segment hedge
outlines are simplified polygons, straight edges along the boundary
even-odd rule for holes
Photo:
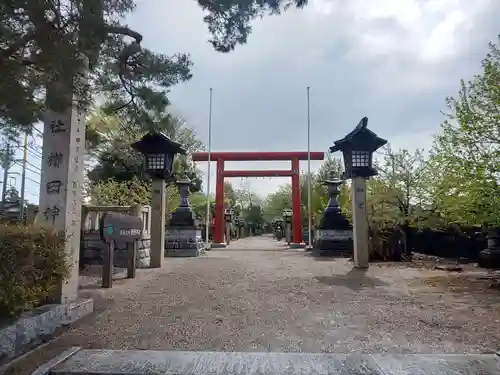
[[[23,312],[37,307],[44,304],[53,294],[58,286],[69,274],[69,268],[64,249],[64,236],[56,234],[52,231],[33,225],[28,226],[0,223],[0,321],[18,316]]]

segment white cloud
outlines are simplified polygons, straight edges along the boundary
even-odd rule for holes
[[[193,81],[173,87],[171,97],[175,109],[196,127],[201,138],[207,140],[208,88],[214,88],[213,150],[281,151],[306,149],[306,117],[305,86],[311,85],[312,134],[311,142],[313,151],[326,151],[333,141],[343,136],[364,116],[370,117],[369,127],[390,141],[394,148],[429,148],[434,134],[441,122],[445,96],[454,94],[458,89],[459,79],[471,76],[478,68],[488,42],[496,37],[500,12],[500,1],[496,0],[335,0],[312,0],[310,6],[301,11],[292,10],[280,16],[255,21],[248,44],[229,54],[217,54],[209,45],[206,25],[202,22],[203,14],[194,0],[142,0],[135,15],[130,18],[130,24],[143,32],[147,46],[166,53],[191,52],[195,64]],[[250,186],[263,196],[287,180],[281,179],[251,179]],[[227,166],[232,169],[283,168],[282,163],[270,162]],[[215,174],[212,175],[211,191],[215,185]],[[236,178],[233,183],[238,187],[240,183]],[[300,168],[307,169],[304,161]]]

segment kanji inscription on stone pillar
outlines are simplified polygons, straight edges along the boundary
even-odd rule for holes
[[[85,119],[84,114],[77,110],[75,106],[63,112],[58,112],[47,110],[44,121],[43,150],[40,190],[39,223],[47,227],[54,228],[57,232],[66,235],[65,250],[71,269],[70,277],[62,283],[54,298],[57,303],[66,303],[76,300],[78,291],[78,281],[81,221],[82,208],[83,160],[85,152]]]

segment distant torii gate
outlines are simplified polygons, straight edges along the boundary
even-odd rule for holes
[[[224,219],[223,215],[224,205],[224,177],[292,177],[292,209],[293,243],[298,244],[302,242],[301,208],[300,189],[300,177],[299,160],[308,160],[308,152],[212,152],[210,156],[211,161],[217,162],[216,188],[216,209],[213,232],[213,243],[224,243]],[[291,170],[241,170],[225,171],[224,168],[225,161],[291,161]],[[208,152],[196,152],[191,154],[193,161],[208,161]],[[310,152],[310,160],[324,160],[324,152]]]

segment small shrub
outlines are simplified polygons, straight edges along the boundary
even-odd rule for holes
[[[23,312],[37,307],[44,303],[55,292],[57,287],[63,279],[67,278],[69,274],[69,268],[64,249],[64,236],[57,234],[50,230],[35,226],[26,226],[6,224],[0,224],[0,320],[17,316]]]

